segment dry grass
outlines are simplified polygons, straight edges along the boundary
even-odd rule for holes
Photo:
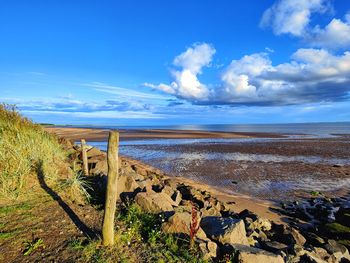
[[[40,165],[46,181],[50,181],[59,182],[62,171],[69,173],[69,165],[66,161],[66,152],[59,143],[56,137],[44,131],[40,125],[35,124],[28,119],[21,116],[16,110],[14,106],[2,104],[0,107],[0,199],[7,199],[11,200],[16,199],[28,193],[28,187],[32,186],[37,180],[37,168],[40,163]],[[69,176],[66,174],[66,178]]]

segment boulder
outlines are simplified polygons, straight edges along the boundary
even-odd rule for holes
[[[216,240],[223,244],[232,244],[230,245],[238,244],[249,245],[248,241],[243,220],[230,218],[224,218],[216,216],[207,216],[209,217],[204,217],[201,221],[200,225],[203,229],[207,236],[214,240]]]
[[[203,217],[208,216],[221,216],[220,210],[219,212],[215,207],[211,207],[209,208],[203,208],[200,210],[202,214]]]
[[[92,175],[107,175],[108,171],[108,167],[107,162],[106,160],[100,160],[102,161],[98,161],[94,164],[94,168],[90,170],[89,174]]]
[[[306,239],[301,235],[299,231],[292,227],[284,225],[276,225],[276,223],[273,227],[272,232],[273,235],[272,238],[275,242],[276,241],[289,245],[297,245],[302,246],[306,243]]]
[[[333,258],[339,259],[344,258],[349,261],[350,261],[350,255],[348,249],[343,245],[334,240],[328,240],[328,242],[324,247],[331,255],[332,253]]]
[[[284,252],[288,250],[288,246],[282,243],[275,241],[265,241],[267,242],[262,242],[261,245],[262,248],[273,253],[278,253],[280,251],[284,251]]]
[[[163,232],[168,233],[180,233],[188,235],[190,234],[191,216],[191,214],[187,212],[175,212],[175,214],[170,217],[167,222],[165,222],[162,226],[162,228]],[[196,237],[203,240],[206,240],[207,238],[204,232],[201,228],[199,228]],[[198,214],[197,220],[198,224],[200,222],[200,218]]]
[[[326,263],[328,262],[318,257],[318,255],[314,252],[305,251],[305,253],[300,257],[300,261],[302,262],[319,263]]]
[[[91,149],[87,151],[87,157],[89,158],[102,155],[105,156],[105,153],[98,149],[99,148],[92,147]]]
[[[350,227],[350,208],[348,208],[340,207],[340,208],[336,214],[335,215],[336,222],[343,225],[347,227]]]
[[[158,193],[151,191],[147,191],[149,192],[141,192],[136,195],[135,200],[135,201],[145,212],[154,213],[166,212],[173,211],[173,206],[177,206],[174,202],[167,194],[163,193]]]
[[[210,260],[211,258],[215,258],[217,257],[218,247],[216,243],[209,240],[205,241],[203,241],[199,243],[199,249],[201,250],[203,257],[204,260]]]
[[[243,245],[234,245],[235,254],[236,262],[243,263],[284,263],[284,262],[283,258],[279,255],[274,254],[261,249],[251,247]]]

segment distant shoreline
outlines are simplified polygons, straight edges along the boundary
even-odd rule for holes
[[[229,138],[284,138],[286,135],[276,133],[252,132],[233,132],[211,131],[183,130],[161,129],[119,129],[121,140],[153,139],[192,139]],[[106,141],[108,138],[109,129],[93,128],[86,128],[54,126],[46,126],[45,130],[51,133],[54,133],[67,139],[74,140],[84,139],[92,141]]]

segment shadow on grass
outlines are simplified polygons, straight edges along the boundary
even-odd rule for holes
[[[46,184],[42,167],[42,163],[39,163],[37,170],[37,176],[41,187],[57,202],[70,218],[72,221],[76,226],[84,235],[86,237],[90,239],[94,239],[98,237],[96,233],[87,226],[79,218],[75,213],[61,197],[53,190]]]

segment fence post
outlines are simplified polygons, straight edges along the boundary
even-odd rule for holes
[[[89,174],[88,164],[88,160],[86,148],[86,144],[85,139],[81,139],[82,158],[83,164],[83,172],[85,176],[88,176]]]
[[[109,131],[108,149],[107,154],[108,170],[107,187],[105,205],[103,224],[102,231],[103,245],[105,246],[114,245],[114,221],[116,208],[117,192],[118,170],[119,163],[118,158],[119,136],[118,131]]]

